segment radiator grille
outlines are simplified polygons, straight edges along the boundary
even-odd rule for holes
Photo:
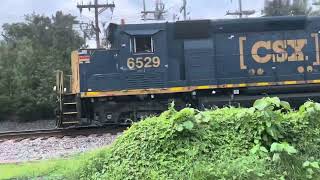
[[[159,88],[164,87],[165,83],[164,79],[164,73],[162,72],[145,72],[141,73],[132,73],[128,74],[126,78],[127,80],[128,89],[140,89],[155,88]]]

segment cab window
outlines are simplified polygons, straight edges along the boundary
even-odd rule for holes
[[[153,40],[151,36],[135,36],[133,39],[133,52],[137,54],[142,53],[153,53],[154,51],[154,49]]]

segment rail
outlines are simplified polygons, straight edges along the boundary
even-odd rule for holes
[[[0,141],[9,140],[20,140],[34,138],[42,138],[59,137],[63,137],[67,136],[72,137],[83,136],[87,136],[95,134],[100,135],[111,133],[109,134],[115,134],[123,132],[127,127],[125,126],[117,126],[111,127],[113,126],[109,127],[86,127],[80,128],[60,129],[56,129],[36,130],[28,131],[8,132],[4,132],[0,133]]]

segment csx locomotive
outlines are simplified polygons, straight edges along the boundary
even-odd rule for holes
[[[198,20],[149,24],[110,24],[107,30],[107,39],[111,46],[107,49],[81,49],[72,53],[72,70],[71,93],[61,93],[59,97],[58,126],[124,124],[132,123],[152,114],[157,114],[167,109],[169,103],[174,101],[177,108],[184,108],[187,104],[200,109],[226,105],[239,105],[246,106],[256,99],[266,96],[276,96],[294,103],[298,103],[309,99],[318,100],[320,95],[320,53],[319,49],[320,17],[313,17],[297,16],[295,17],[272,17],[220,20]],[[59,82],[58,86],[62,92],[63,83]]]

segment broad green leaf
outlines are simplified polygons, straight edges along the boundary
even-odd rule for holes
[[[303,163],[303,167],[305,168],[310,166],[310,162],[308,161],[307,161]]]
[[[182,125],[178,125],[176,128],[177,131],[182,132],[184,129]]]
[[[281,101],[280,104],[284,109],[289,110],[291,109],[291,107],[289,103],[285,101]]]
[[[318,111],[320,111],[320,104],[319,103],[315,103],[315,109]]]
[[[270,103],[274,104],[275,106],[280,107],[281,103],[280,99],[277,97],[272,97],[274,98],[270,98]]]
[[[314,168],[319,169],[320,167],[319,168],[319,163],[317,162],[313,162],[309,164],[311,165],[310,166]]]
[[[202,121],[202,120],[204,117],[202,113],[200,113],[196,115],[195,118],[196,121],[199,125]]]
[[[281,175],[280,180],[286,180],[285,177],[286,176],[282,176]]]
[[[272,161],[276,162],[280,160],[281,158],[280,159],[280,154],[279,153],[275,153],[273,156]]]
[[[265,175],[263,173],[259,173],[257,174],[259,177],[263,177]]]
[[[263,152],[268,153],[268,150],[264,147],[260,147],[260,150]]]
[[[272,125],[273,124],[269,121],[267,122],[266,123],[266,124],[269,129]]]
[[[257,145],[253,147],[250,151],[251,154],[256,154],[258,151],[260,147],[260,145]]]
[[[267,127],[266,129],[267,133],[275,139],[278,140],[279,137],[277,136],[278,134],[278,130],[276,128],[272,127]]]
[[[205,115],[204,114],[204,119],[203,117],[202,122],[206,123],[210,122],[211,118],[209,116]]]
[[[253,107],[259,110],[263,110],[269,106],[270,104],[266,101],[263,99],[259,99],[261,100],[256,100],[253,106],[255,106]]]
[[[310,175],[314,174],[314,173],[313,169],[309,168],[308,167],[307,171]]]
[[[271,145],[270,152],[282,152],[283,150],[282,146],[280,146],[282,145],[278,143],[274,143]]]
[[[186,129],[191,130],[193,129],[194,125],[191,121],[187,121],[183,123],[183,125]]]
[[[290,155],[298,153],[298,152],[294,147],[289,145],[286,149],[283,149]]]
[[[253,107],[252,107],[248,109],[248,113],[251,115],[254,114],[254,113],[256,109]]]

